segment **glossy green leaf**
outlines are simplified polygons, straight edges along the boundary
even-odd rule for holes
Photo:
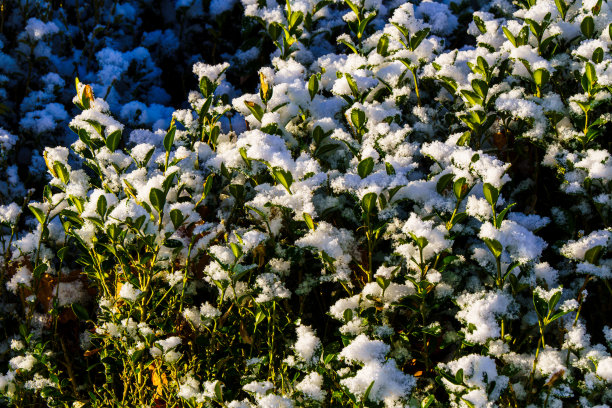
[[[367,193],[362,199],[361,201],[361,205],[365,213],[368,214],[372,213],[375,208],[376,208],[377,194],[372,192],[371,193]]]
[[[60,161],[55,161],[53,164],[53,169],[57,176],[64,184],[68,184],[69,180],[69,173],[63,163],[59,162]]]
[[[304,212],[303,217],[309,229],[313,231],[315,230],[315,226],[311,216],[307,213],[305,213]]]
[[[483,188],[483,190],[484,196],[488,203],[494,208],[496,204],[499,196],[499,192],[494,186],[489,183],[484,183]]]
[[[160,213],[162,212],[165,205],[166,197],[163,191],[159,189],[155,188],[152,188],[149,195],[149,198],[152,206]]]
[[[72,303],[71,306],[72,310],[79,320],[85,322],[85,321],[89,321],[90,319],[89,315],[86,309],[81,305],[76,303]]]
[[[595,29],[594,21],[592,16],[586,16],[582,21],[580,25],[581,31],[584,36],[588,38],[592,38],[594,33]]]
[[[372,171],[374,167],[374,161],[372,157],[368,157],[368,158],[362,160],[358,165],[358,174],[362,179],[367,177]]]
[[[172,126],[168,131],[165,136],[163,142],[164,147],[166,152],[170,152],[171,149],[174,141],[176,130],[176,126]]]
[[[97,202],[97,212],[103,219],[107,211],[107,200],[104,194],[101,194],[98,199]]]
[[[362,110],[354,108],[351,112],[351,121],[355,128],[360,129],[364,126],[366,122],[366,118],[365,114]]]
[[[46,215],[43,212],[43,211],[36,207],[32,205],[29,205],[28,207],[35,217],[37,219],[41,225],[45,223],[46,219]]]
[[[181,211],[180,210],[175,208],[170,211],[170,217],[173,225],[175,229],[178,229],[184,221],[184,217]]]
[[[485,34],[487,31],[486,26],[483,20],[476,15],[473,15],[473,20],[476,26],[481,33],[481,34]]]
[[[106,138],[106,147],[112,152],[114,152],[118,147],[122,136],[121,131],[122,130],[117,130],[113,132]]]
[[[308,89],[310,96],[311,100],[313,100],[319,89],[319,84],[318,79],[316,74],[312,74],[309,80],[308,85]]]
[[[501,256],[503,248],[500,242],[494,239],[491,239],[485,238],[484,241],[486,245],[495,258],[499,258]]]
[[[453,191],[456,198],[458,200],[462,199],[464,197],[465,193],[466,180],[464,177],[457,179],[453,184]]]
[[[273,170],[273,174],[276,180],[286,189],[289,194],[292,194],[290,188],[293,182],[293,177],[291,173],[291,172],[278,168],[277,168]]]

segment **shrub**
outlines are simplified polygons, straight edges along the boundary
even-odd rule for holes
[[[1,354],[0,397],[13,406],[284,407],[376,407],[605,406],[612,401],[612,334],[610,312],[612,175],[609,133],[612,85],[610,4],[601,0],[568,4],[561,0],[494,1],[476,11],[453,2],[258,2],[243,0],[244,28],[265,37],[264,47],[275,47],[269,61],[258,67],[256,93],[238,92],[228,78],[240,77],[228,63],[192,65],[199,87],[188,95],[189,106],[140,130],[123,125],[156,100],[117,102],[99,87],[77,80],[73,101],[80,112],[68,123],[77,140],[69,146],[45,147],[43,157],[50,181],[23,202],[2,204],[2,329],[6,335]],[[131,71],[140,80],[125,85],[142,93],[157,75],[147,62]],[[7,198],[26,190],[7,164]],[[26,32],[55,33],[55,22],[29,21]],[[0,138],[4,161],[18,139],[3,129]],[[209,13],[231,19],[232,11],[213,1]],[[103,61],[126,60],[107,47],[99,52]],[[179,1],[175,8],[185,19],[196,3]],[[145,52],[135,48],[128,57],[141,62]],[[106,65],[99,78],[115,71]],[[62,105],[44,107],[67,113]],[[38,118],[23,119],[38,127]]]

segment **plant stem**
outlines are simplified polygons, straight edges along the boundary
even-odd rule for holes
[[[421,106],[421,102],[418,84],[416,73],[416,68],[410,70],[412,73],[414,81],[416,95],[417,97],[418,106],[420,107]]]

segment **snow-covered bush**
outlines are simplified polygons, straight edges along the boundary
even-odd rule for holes
[[[0,94],[7,99],[0,114],[0,254],[0,331],[0,401],[11,406],[284,407],[557,407],[568,406],[605,407],[612,403],[612,318],[608,299],[612,292],[612,162],[609,136],[612,105],[612,7],[605,1],[526,0],[482,2],[322,1],[163,2],[160,12],[146,1],[95,3],[93,10],[68,1],[65,7],[22,4],[9,12],[0,45]],[[177,83],[185,84],[187,103],[174,110]],[[192,68],[191,79],[177,80],[183,70]],[[199,37],[212,47],[198,50]]]

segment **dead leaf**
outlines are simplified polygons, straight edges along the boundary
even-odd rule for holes
[[[92,88],[90,85],[85,85],[84,88],[83,93],[86,98],[89,99],[90,103],[90,107],[92,106],[95,99],[94,96]]]
[[[253,338],[250,336],[249,336],[243,321],[241,319],[240,324],[239,332],[240,330],[240,335],[244,343],[251,345],[253,344]]]
[[[167,378],[166,374],[162,371],[160,377],[159,370],[154,363],[148,367],[151,372],[151,380],[153,385],[157,387],[156,392],[156,396],[160,396],[163,394],[163,390],[164,386],[168,384]]]

